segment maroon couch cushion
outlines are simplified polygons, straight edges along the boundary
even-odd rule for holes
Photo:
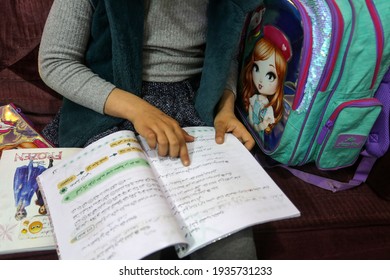
[[[259,259],[390,259],[390,202],[380,197],[365,183],[356,188],[334,193],[303,182],[281,167],[267,169],[270,175],[301,212],[301,217],[259,225],[254,227],[255,236]],[[352,170],[345,170],[347,176],[342,177],[350,177]],[[381,181],[382,177],[378,177],[376,181]]]
[[[378,159],[374,166],[374,167],[367,180],[368,185],[380,196],[386,200],[390,201],[390,149],[383,157]]]
[[[53,0],[16,1],[14,0],[3,0],[1,5],[0,14],[0,25],[2,26],[0,34],[0,44],[1,48],[0,57],[0,105],[4,105],[12,102],[21,109],[30,120],[35,124],[37,129],[39,130],[52,119],[53,115],[57,112],[61,102],[60,96],[47,87],[41,80],[38,73],[37,60],[39,44],[44,25]]]

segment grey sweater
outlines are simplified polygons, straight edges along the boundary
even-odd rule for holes
[[[40,74],[45,83],[54,90],[70,100],[98,112],[103,113],[105,101],[115,86],[99,77],[84,65],[84,55],[87,47],[90,31],[90,25],[93,8],[88,0],[55,0],[47,20],[42,37],[39,54],[39,68]],[[143,56],[143,80],[158,82],[175,82],[184,80],[202,71],[206,33],[207,27],[206,12],[208,0],[150,0],[145,2],[145,22]],[[226,87],[234,92],[237,80],[237,60],[231,62],[230,76]]]

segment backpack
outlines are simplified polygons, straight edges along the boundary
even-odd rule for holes
[[[389,71],[390,61],[390,6],[386,0],[260,0],[258,8],[248,15],[242,35],[239,53],[239,77],[236,107],[238,114],[251,133],[262,153],[272,160],[272,166],[278,165],[286,168],[295,175],[307,182],[328,190],[336,191],[348,189],[359,185],[365,181],[376,159],[382,156],[388,150],[389,138],[390,75]],[[360,163],[352,180],[348,182],[342,182],[302,171],[299,167],[313,162],[318,170],[335,170],[355,165],[360,159]]]

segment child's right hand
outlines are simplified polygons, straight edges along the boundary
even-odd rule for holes
[[[138,133],[145,138],[150,148],[157,149],[160,156],[180,157],[181,160],[184,166],[188,166],[190,164],[190,160],[187,147],[186,142],[191,142],[195,139],[188,134],[179,126],[178,122],[141,98],[135,95],[119,89],[114,89],[107,99],[105,106],[105,113],[112,116],[126,119],[131,122]]]
[[[192,142],[195,138],[191,136],[179,126],[178,122],[147,102],[141,99],[140,103],[133,115],[130,121],[132,122],[137,132],[145,138],[150,148],[154,149],[157,148],[160,156],[180,157],[181,160],[184,166],[188,166],[190,163],[186,142]]]

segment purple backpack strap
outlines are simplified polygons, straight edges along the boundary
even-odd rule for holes
[[[325,177],[319,176],[286,166],[282,166],[290,171],[293,175],[308,183],[312,184],[321,188],[335,192],[349,189],[358,186],[362,183],[365,182],[373,166],[377,159],[378,158],[366,155],[361,160],[356,170],[353,178],[349,182],[345,182],[339,181]]]
[[[295,176],[306,182],[314,185],[334,192],[349,189],[357,186],[366,181],[367,178],[377,159],[382,156],[388,151],[390,142],[390,69],[389,69],[383,79],[374,96],[376,98],[383,104],[382,110],[369,135],[364,148],[361,153],[361,159],[359,165],[358,165],[353,178],[348,182],[343,182],[301,171],[289,166],[281,165],[291,172]]]

